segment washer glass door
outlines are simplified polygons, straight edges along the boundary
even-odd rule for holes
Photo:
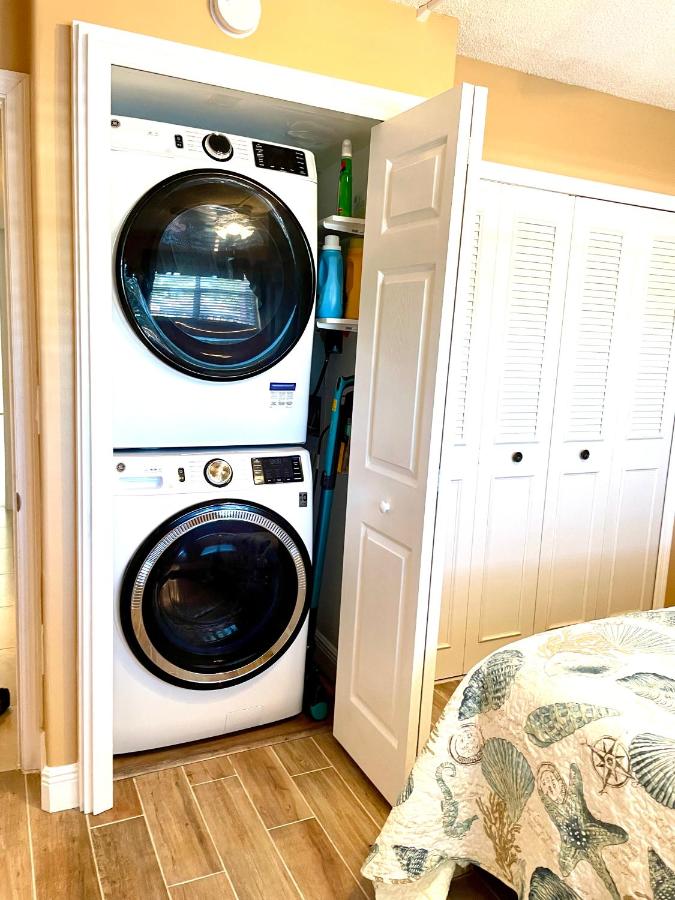
[[[275,365],[293,348],[302,335],[312,314],[315,282],[314,262],[307,238],[295,215],[274,193],[248,177],[212,169],[185,172],[157,184],[140,199],[127,218],[118,240],[116,262],[117,290],[125,316],[140,339],[166,364],[201,379],[227,381],[250,377]]]
[[[129,563],[123,581],[120,610],[122,625],[128,644],[142,664],[165,681],[194,689],[220,688],[252,678],[279,658],[297,636],[307,612],[310,563],[303,543],[288,523],[264,507],[233,500],[196,506],[167,521],[147,538]]]

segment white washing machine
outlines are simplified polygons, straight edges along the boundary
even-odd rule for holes
[[[113,439],[115,448],[190,447],[304,443],[306,434],[316,274],[317,186],[315,160],[308,151],[242,137],[131,118],[112,118],[111,123],[111,159],[110,176],[113,248]]]
[[[114,638],[114,753],[122,753],[172,745],[249,728],[297,715],[302,707],[311,571],[312,511],[312,478],[309,454],[302,448],[268,448],[251,450],[167,451],[116,452],[114,456],[114,569],[115,591]]]

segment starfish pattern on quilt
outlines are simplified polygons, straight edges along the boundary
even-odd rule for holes
[[[602,851],[607,847],[624,843],[628,840],[628,834],[624,829],[617,825],[599,820],[590,812],[583,793],[583,781],[579,767],[573,763],[570,767],[569,787],[563,799],[557,801],[540,792],[542,803],[559,833],[561,842],[559,857],[560,869],[563,876],[568,876],[582,860],[588,862],[605,885],[614,900],[621,900],[615,883],[602,857]]]

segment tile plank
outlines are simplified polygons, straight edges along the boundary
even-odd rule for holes
[[[330,765],[329,761],[319,749],[315,742],[310,737],[298,740],[290,741],[275,746],[274,750],[289,774],[293,776],[326,767]]]
[[[228,754],[257,747],[273,745],[289,740],[308,736],[330,730],[331,726],[329,722],[315,722],[303,713],[290,719],[244,731],[172,747],[115,756],[113,763],[115,778],[129,777],[189,763],[224,754]]]
[[[129,900],[129,898],[141,897],[145,900],[165,900],[168,896],[144,817],[137,817],[92,829],[91,837],[105,900]]]
[[[172,887],[170,893],[172,900],[237,900],[232,890],[226,873],[221,873]]]
[[[239,900],[296,900],[299,896],[270,838],[238,778],[227,778],[194,786],[195,795],[227,869]]]
[[[124,779],[113,782],[113,808],[97,815],[88,815],[90,827],[94,828],[109,823],[142,815],[142,811],[136,787],[132,779]]]
[[[12,900],[30,900],[32,896],[32,879],[28,825],[28,812],[26,802],[24,776],[21,772],[14,770],[0,774],[0,886]]]
[[[184,766],[185,773],[190,783],[194,785],[234,775],[235,773],[231,760],[228,756],[218,756]]]
[[[462,679],[453,679],[446,681],[436,682],[433,689],[438,692],[442,700],[446,703],[448,702],[460,684]]]
[[[333,768],[296,776],[295,780],[318,820],[325,830],[349,868],[370,897],[374,896],[372,883],[360,875],[360,869],[380,829],[367,814]]]
[[[101,896],[95,872],[86,819],[78,809],[55,813],[48,813],[40,810],[40,776],[36,774],[27,775],[29,806],[37,900],[54,900],[61,897],[70,900],[91,900]]]
[[[361,770],[330,733],[315,736],[316,743],[342,778],[355,794],[360,802],[372,818],[382,827],[390,811],[391,807]]]
[[[236,772],[267,828],[272,828],[311,816],[308,806],[272,748],[267,747],[242,752],[231,757]]]
[[[274,829],[271,833],[272,838],[293,876],[304,897],[316,900],[363,900],[364,893],[315,818]]]
[[[140,776],[135,780],[149,829],[155,845],[163,873],[169,885],[215,873],[221,870],[221,865],[210,837],[205,827],[182,769],[176,768]]]

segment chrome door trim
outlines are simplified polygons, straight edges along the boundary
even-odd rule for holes
[[[147,554],[135,575],[131,592],[130,617],[135,638],[149,661],[159,669],[172,677],[196,684],[226,683],[248,676],[274,658],[292,636],[303,614],[307,589],[307,575],[301,552],[296,543],[280,525],[259,513],[233,506],[229,508],[199,511],[192,517],[174,527],[161,538]],[[199,673],[178,666],[165,658],[152,643],[146,631],[142,613],[142,604],[145,588],[152,569],[161,555],[182,536],[210,522],[221,520],[232,520],[248,522],[264,528],[276,536],[287,549],[294,563],[298,582],[298,590],[295,607],[289,623],[275,643],[258,658],[244,666],[223,672]]]

